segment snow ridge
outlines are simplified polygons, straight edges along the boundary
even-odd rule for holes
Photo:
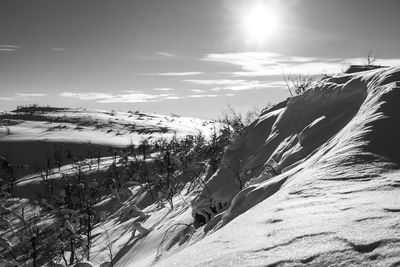
[[[196,230],[206,232],[206,238],[162,262],[161,266],[179,266],[183,264],[191,266],[210,265],[221,266],[230,265],[241,266],[246,265],[297,266],[306,264],[311,266],[334,265],[344,262],[358,266],[386,266],[400,262],[400,256],[393,253],[400,245],[400,231],[395,222],[400,216],[395,212],[400,206],[400,194],[397,168],[400,163],[397,151],[400,146],[398,139],[391,128],[399,115],[399,94],[400,68],[384,68],[376,70],[344,75],[325,79],[302,95],[292,98],[284,108],[264,112],[262,116],[246,128],[225,154],[222,167],[207,181],[207,186],[192,202],[193,217],[203,226]],[[189,260],[195,255],[203,255],[195,264]]]

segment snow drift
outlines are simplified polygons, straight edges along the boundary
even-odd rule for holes
[[[400,143],[396,126],[399,120],[400,108],[400,68],[384,68],[375,70],[338,76],[324,79],[303,94],[264,112],[258,119],[245,128],[225,153],[222,166],[208,181],[202,191],[192,202],[192,214],[199,231],[210,234],[200,242],[159,263],[164,266],[190,266],[213,265],[217,266],[244,265],[296,266],[305,264],[315,266],[328,265],[393,266],[400,263],[400,239],[399,216],[400,206],[399,153]]]

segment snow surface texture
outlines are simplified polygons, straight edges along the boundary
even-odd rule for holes
[[[361,266],[400,266],[400,184],[398,167],[400,163],[400,141],[396,130],[400,112],[400,68],[386,68],[359,73],[347,74],[323,80],[302,95],[283,102],[266,111],[255,121],[244,129],[225,153],[221,167],[208,179],[208,170],[202,170],[196,180],[207,181],[205,186],[187,184],[181,193],[173,197],[174,208],[152,201],[147,192],[137,185],[129,186],[131,193],[120,200],[109,196],[96,205],[96,213],[104,215],[104,221],[95,225],[91,261],[96,266],[107,266],[111,252],[114,266]],[[32,187],[36,178],[29,176],[22,179],[19,185],[20,190]],[[111,138],[98,138],[99,145],[108,145],[114,135],[102,132],[99,136],[106,135]],[[112,158],[102,158],[100,172],[112,163]],[[67,174],[72,171],[70,164],[61,167],[61,172]],[[47,135],[42,132],[31,137],[38,138]],[[106,131],[123,126],[109,125]],[[18,128],[11,127],[11,134],[18,132]],[[4,128],[4,138],[10,138]]]
[[[400,120],[400,68],[386,68],[371,71],[346,75],[325,79],[302,95],[292,98],[284,108],[264,112],[259,118],[246,128],[224,155],[223,165],[210,179],[202,191],[192,202],[193,216],[199,225],[206,224],[196,230],[205,232],[207,236],[199,242],[160,262],[160,266],[278,266],[297,266],[301,265],[320,266],[332,265],[339,266],[396,266],[400,264],[400,182],[397,168],[400,163],[399,149],[400,143],[396,126]]]
[[[28,165],[41,168],[47,157],[53,157],[56,150],[60,155],[66,155],[68,151],[72,151],[75,155],[80,154],[84,157],[90,157],[95,158],[99,152],[102,157],[112,155],[111,147],[123,147],[140,144],[144,140],[155,141],[161,138],[170,139],[175,136],[179,138],[188,135],[196,135],[201,132],[206,138],[210,137],[212,132],[219,129],[221,125],[213,121],[179,116],[175,115],[171,116],[138,112],[109,112],[97,110],[48,108],[51,110],[32,114],[27,112],[9,112],[0,114],[0,153],[16,165]],[[18,172],[24,174],[29,172]]]
[[[200,130],[205,136],[209,136],[217,124],[212,121],[186,117],[181,117],[176,115],[170,116],[138,112],[108,112],[97,110],[75,109],[55,109],[54,111],[40,112],[33,114],[17,112],[17,111],[6,113],[1,116],[3,120],[10,118],[9,125],[2,125],[0,128],[0,137],[2,142],[21,141],[49,141],[76,143],[85,143],[115,146],[124,146],[134,144],[138,145],[141,140],[151,137],[155,139],[160,138],[170,138],[176,134],[178,137],[190,134],[197,134]],[[8,129],[11,134],[6,134]]]

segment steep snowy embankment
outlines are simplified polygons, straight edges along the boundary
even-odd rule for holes
[[[206,237],[188,248],[159,262],[159,266],[279,266],[324,266],[328,265],[343,266],[397,266],[400,262],[400,173],[397,169],[400,159],[398,151],[400,146],[396,125],[400,119],[400,68],[385,68],[376,70],[339,76],[323,80],[301,96],[293,98],[281,108],[263,112],[260,118],[247,127],[225,154],[222,166],[209,180],[203,190],[193,201],[192,205],[197,233],[205,233]]]

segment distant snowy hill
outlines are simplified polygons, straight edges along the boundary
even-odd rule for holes
[[[39,107],[36,112],[34,108],[22,108],[18,111],[6,112],[0,115],[1,122],[0,133],[0,142],[19,141],[46,141],[88,143],[113,146],[124,146],[132,144],[137,144],[143,139],[162,137],[166,138],[170,138],[174,135],[183,136],[190,134],[196,134],[200,131],[207,137],[217,125],[214,121],[183,117],[177,115],[169,116],[156,114],[144,113],[138,111],[134,112],[109,112],[97,110],[50,108],[43,108],[42,112]]]
[[[84,157],[95,156],[100,152],[102,156],[112,155],[111,148],[118,148],[140,144],[144,139],[150,142],[161,138],[170,139],[174,137],[180,138],[189,135],[195,135],[202,133],[206,138],[210,137],[212,132],[219,129],[221,125],[213,121],[179,116],[175,115],[171,116],[138,112],[110,112],[98,110],[77,109],[45,107],[31,107],[22,107],[14,111],[0,113],[0,155],[5,156],[15,164],[26,164],[41,167],[46,157],[53,157],[55,150],[64,156],[69,151]]]

